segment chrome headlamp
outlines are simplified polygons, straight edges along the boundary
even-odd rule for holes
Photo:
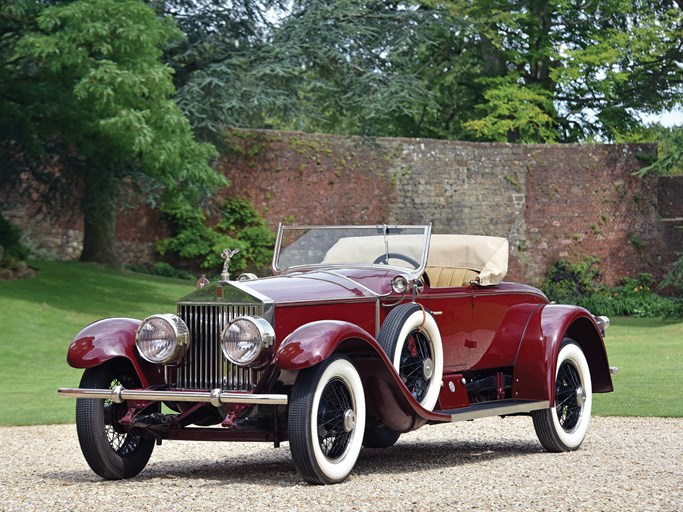
[[[253,366],[261,363],[266,350],[274,344],[275,336],[273,328],[265,319],[258,317],[249,317],[245,316],[236,318],[225,327],[221,336],[222,351],[227,359],[238,366]]]
[[[391,283],[392,289],[395,293],[404,294],[407,292],[409,285],[409,281],[407,277],[403,275],[397,275],[392,279]]]
[[[189,329],[182,319],[173,314],[158,314],[146,318],[140,325],[136,331],[136,346],[141,356],[146,360],[155,364],[173,364],[181,361],[186,353],[190,340]]]

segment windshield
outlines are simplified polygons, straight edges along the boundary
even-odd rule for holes
[[[429,237],[431,232],[431,226],[390,226],[386,225],[366,226],[284,226],[280,225],[273,262],[273,269],[277,273],[296,268],[318,266],[346,267],[351,266],[387,265],[404,268],[411,274],[421,272],[426,264]]]

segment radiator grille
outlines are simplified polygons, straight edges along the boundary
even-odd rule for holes
[[[188,326],[191,338],[190,347],[182,364],[176,368],[174,380],[171,385],[179,388],[196,389],[251,390],[257,385],[258,373],[248,368],[241,368],[231,363],[224,357],[220,345],[220,335],[225,325],[232,319],[239,316],[263,316],[263,304],[233,305],[196,305],[178,304],[178,315]]]

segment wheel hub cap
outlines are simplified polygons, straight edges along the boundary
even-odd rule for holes
[[[344,414],[344,428],[346,432],[350,432],[355,428],[356,424],[356,417],[355,412],[351,409],[347,409]]]
[[[576,401],[579,406],[583,406],[585,403],[587,398],[587,394],[584,388],[583,387],[579,386],[576,391]]]
[[[431,358],[426,358],[423,362],[423,375],[425,379],[425,380],[429,380],[432,376],[434,372],[434,367],[433,362]]]

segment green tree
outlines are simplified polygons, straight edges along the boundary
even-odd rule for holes
[[[185,194],[222,183],[223,179],[208,165],[216,150],[211,145],[196,143],[189,123],[173,99],[175,91],[171,68],[161,62],[163,49],[182,38],[171,19],[161,19],[141,0],[75,0],[43,8],[42,2],[17,2],[3,8],[2,18],[9,14],[17,16],[16,31],[3,44],[3,110],[13,109],[19,125],[27,127],[27,133],[3,132],[3,138],[22,143],[21,155],[28,140],[52,158],[47,174],[70,188],[72,197],[78,197],[85,222],[82,260],[117,264],[115,227],[118,195],[124,183],[132,183],[131,177],[143,177],[163,186],[170,210],[177,208],[170,199],[181,192]],[[16,175],[21,166],[7,171]]]
[[[404,69],[401,61],[409,62],[413,49],[428,32],[418,28],[433,21],[426,11],[394,2],[346,0],[327,1],[317,0],[294,1],[238,0],[230,3],[230,7],[206,0],[162,0],[153,2],[158,12],[174,15],[188,40],[167,53],[167,60],[177,71],[178,102],[203,136],[221,136],[225,127],[273,128],[375,135],[402,135],[406,130],[400,126],[405,120],[419,116],[430,96],[422,81]]]
[[[469,117],[461,126],[474,132],[474,138],[486,140],[530,141],[579,141],[597,137],[611,141],[642,125],[640,113],[655,112],[680,104],[683,79],[683,51],[678,43],[683,35],[683,13],[674,1],[616,0],[597,2],[582,0],[479,0],[475,2],[452,0],[429,3],[447,8],[450,16],[470,22],[467,37],[476,56],[474,70],[478,76],[470,75],[471,85],[481,91],[472,95],[475,101]]]
[[[568,142],[594,139],[617,140],[642,125],[639,114],[664,110],[682,104],[683,12],[679,2],[639,0],[431,0],[398,2],[386,0],[295,0],[288,2],[238,0],[234,12],[213,1],[181,0],[161,3],[176,14],[193,45],[176,47],[170,59],[179,70],[179,97],[194,125],[218,134],[224,126],[287,128],[361,135],[414,136],[519,142]]]

